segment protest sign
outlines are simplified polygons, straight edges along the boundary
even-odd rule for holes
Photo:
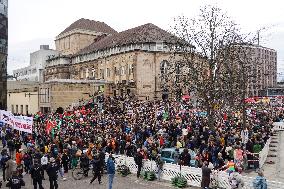
[[[14,129],[25,132],[30,133],[32,133],[33,119],[32,117],[22,116],[15,116],[10,112],[4,110],[0,110],[0,119],[2,122],[7,124],[13,126]]]

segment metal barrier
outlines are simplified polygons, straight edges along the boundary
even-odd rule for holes
[[[165,163],[163,167],[162,176],[161,174],[161,179],[169,181],[176,176],[182,176],[187,179],[188,185],[191,186],[200,187],[201,185],[202,173],[201,168],[197,168],[185,166],[176,165],[176,164]],[[230,188],[229,177],[228,173],[221,171],[214,171],[211,176],[214,181],[214,187],[220,188]],[[136,174],[137,172],[137,165],[136,165],[133,157],[129,157],[122,155],[113,155],[114,159],[115,157],[116,166],[121,165],[125,165],[129,167],[131,173]],[[142,171],[157,171],[157,167],[155,161],[146,160],[144,162]],[[242,177],[244,184],[244,189],[251,189],[254,178],[245,176]],[[284,183],[273,181],[268,180],[268,188],[284,189]]]
[[[164,163],[161,179],[169,181],[176,176],[182,176],[186,178],[189,186],[193,186],[200,187],[201,185],[202,173],[201,168],[197,168],[185,166],[175,165],[177,164]],[[221,171],[214,171],[211,176],[214,181],[214,187],[221,188],[230,188],[229,177],[228,173]],[[113,155],[116,162],[116,166],[121,165],[125,165],[129,167],[131,173],[136,174],[137,172],[137,165],[136,165],[133,157],[127,157],[123,155]],[[262,167],[266,161],[269,150],[269,146],[272,138],[269,138],[261,152],[259,154],[259,166]],[[144,162],[142,171],[157,171],[157,167],[155,161],[146,160]],[[275,181],[267,180],[268,188],[274,189],[284,189],[284,183]],[[244,189],[252,189],[253,177],[243,176],[242,178],[244,182]],[[274,123],[274,130],[277,131],[284,130],[284,122],[279,123]]]

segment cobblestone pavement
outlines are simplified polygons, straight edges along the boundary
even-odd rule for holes
[[[173,188],[170,183],[163,181],[159,182],[155,181],[145,181],[142,179],[137,179],[134,175],[130,175],[126,177],[121,177],[120,175],[116,175],[114,179],[113,188],[114,189],[151,189],[149,188],[158,189],[168,189]],[[59,178],[58,180],[59,182],[59,189],[108,189],[108,178],[106,174],[102,178],[102,183],[103,184],[99,185],[97,180],[96,180],[91,184],[89,183],[91,179],[91,177],[84,178],[81,180],[74,180],[71,175],[71,171],[66,178],[68,179],[64,181]],[[26,185],[23,189],[33,189],[32,180],[31,182],[30,175],[25,175],[24,178]],[[43,186],[45,189],[49,189],[49,183],[48,179],[43,181]],[[4,183],[2,188],[6,188]],[[194,188],[189,188],[192,189]]]

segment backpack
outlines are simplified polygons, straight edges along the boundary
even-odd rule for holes
[[[53,150],[54,155],[57,156],[58,154],[58,150],[59,149],[55,148]]]

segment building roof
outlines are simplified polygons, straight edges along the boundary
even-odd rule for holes
[[[99,32],[110,34],[114,34],[118,32],[116,31],[112,28],[103,22],[96,21],[82,18],[73,23],[62,32],[59,35],[66,33],[75,29],[80,29]]]
[[[128,44],[150,43],[159,42],[173,43],[177,38],[177,37],[166,31],[153,24],[149,23],[144,25],[143,25],[123,31],[103,38],[97,41],[96,41],[89,46],[81,50],[78,54],[85,54],[93,52],[99,50],[101,50],[117,46],[120,46]]]

